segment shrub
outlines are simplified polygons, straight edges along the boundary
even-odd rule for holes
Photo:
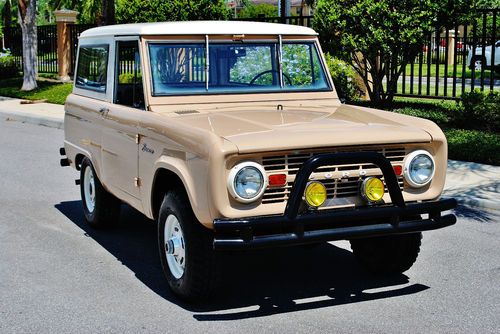
[[[4,57],[0,57],[0,73],[2,73],[2,78],[10,78],[14,77],[18,75],[18,70],[15,62],[14,57],[10,56],[2,56]]]
[[[449,118],[446,113],[440,111],[432,110],[424,110],[416,108],[408,107],[397,109],[392,110],[397,113],[408,115],[416,117],[423,118],[430,120],[434,122],[440,126],[445,126],[449,122]]]
[[[444,131],[448,141],[449,158],[451,159],[476,162],[496,165],[500,165],[500,135],[496,133],[490,133],[483,131],[456,129],[446,129]]]
[[[119,84],[129,84],[134,83],[134,73],[128,72],[126,72],[119,75]],[[142,77],[140,73],[138,73],[137,76],[137,82],[141,81],[142,79]]]
[[[460,103],[462,107],[455,115],[455,120],[461,127],[468,128],[485,129],[489,131],[496,132],[500,132],[500,92],[492,91],[487,93],[479,90],[473,91],[462,94]]]
[[[278,16],[278,11],[276,6],[270,4],[264,3],[258,4],[256,5],[248,3],[238,14],[238,18],[258,18],[259,16],[270,17],[274,17]]]
[[[333,80],[339,98],[343,99],[349,102],[357,100],[362,96],[362,91],[356,81],[356,74],[353,68],[347,63],[331,56],[327,53],[325,55],[328,68]]]

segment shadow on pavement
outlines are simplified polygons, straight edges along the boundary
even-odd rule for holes
[[[409,278],[402,274],[390,277],[380,277],[363,272],[356,262],[351,252],[327,243],[312,247],[297,247],[228,254],[224,254],[223,282],[219,294],[206,305],[190,305],[178,300],[170,291],[163,276],[158,253],[156,235],[156,224],[128,206],[123,206],[120,226],[112,230],[95,230],[85,224],[80,201],[68,201],[54,206],[76,225],[85,231],[85,235],[91,237],[126,266],[135,273],[136,277],[153,291],[167,300],[195,313],[193,317],[200,321],[235,320],[305,310],[393,297],[417,293],[430,288],[421,284],[409,284]]]
[[[498,221],[498,215],[491,211],[476,208],[472,208],[464,205],[459,204],[453,213],[457,216],[457,219],[461,218],[465,218],[477,220],[478,222],[485,223],[493,223]]]

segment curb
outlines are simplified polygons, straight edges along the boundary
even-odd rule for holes
[[[0,109],[0,113],[6,121],[19,121],[19,122],[45,126],[53,128],[62,129],[64,123],[62,119],[45,116],[35,116],[30,114],[26,114],[19,112],[7,112]]]

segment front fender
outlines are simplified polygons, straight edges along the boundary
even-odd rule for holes
[[[208,227],[212,227],[212,220],[209,212],[207,184],[208,170],[206,161],[197,157],[190,157],[190,159],[182,159],[170,156],[162,155],[154,163],[154,176],[144,190],[146,194],[151,194],[148,199],[149,203],[144,206],[149,209],[147,214],[150,218],[154,216],[153,207],[153,199],[152,201],[153,192],[159,171],[163,169],[174,173],[182,183],[186,192],[195,216],[200,222]]]

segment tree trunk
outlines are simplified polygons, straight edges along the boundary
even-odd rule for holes
[[[23,53],[23,84],[21,90],[24,91],[30,91],[37,88],[36,78],[38,73],[37,68],[37,38],[36,15],[36,0],[18,0],[19,17],[19,21],[22,31]]]
[[[97,23],[99,26],[106,25],[111,25],[116,23],[115,20],[115,1],[113,0],[101,0],[101,15]]]
[[[5,3],[2,14],[3,23],[4,41],[4,47],[10,49],[11,47],[11,27],[12,23],[11,10],[11,5],[10,0],[7,0]]]

